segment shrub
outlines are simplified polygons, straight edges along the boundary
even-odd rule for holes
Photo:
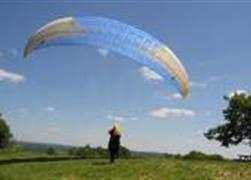
[[[0,149],[5,148],[9,145],[12,137],[12,134],[11,134],[9,126],[7,124],[2,116],[1,112],[0,115]]]
[[[47,154],[50,155],[55,155],[56,153],[57,152],[53,149],[55,148],[49,147],[47,150]]]
[[[183,156],[184,159],[189,159],[204,160],[224,160],[224,159],[221,155],[215,154],[210,155],[197,151],[191,151],[191,152]]]

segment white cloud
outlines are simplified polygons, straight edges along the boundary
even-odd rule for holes
[[[190,86],[193,87],[201,88],[205,88],[208,86],[206,85],[208,84],[199,82],[191,81],[190,82]]]
[[[25,80],[24,76],[16,73],[10,72],[6,70],[2,69],[0,69],[0,81],[7,81],[12,83],[16,83],[16,84],[24,81]]]
[[[116,115],[108,115],[107,118],[111,120],[120,122],[125,120],[125,117]]]
[[[55,110],[55,108],[51,106],[48,106],[46,109],[46,111],[50,112],[54,112]]]
[[[141,76],[147,80],[152,81],[163,81],[163,77],[154,71],[147,67],[144,66],[140,68],[139,73],[140,71]]]
[[[248,95],[248,92],[246,90],[240,89],[229,93],[228,96],[230,98],[231,98],[235,95],[242,95],[240,94]]]
[[[166,97],[167,100],[181,100],[182,99],[182,95],[179,93],[174,93]]]
[[[182,117],[180,118],[189,117],[193,117],[195,116],[195,112],[191,110],[187,109],[181,109],[173,108],[161,107],[163,108],[156,109],[150,112],[150,115],[154,117],[164,119],[164,118],[175,117]]]
[[[98,51],[100,55],[104,57],[108,56],[109,52],[109,50],[108,49],[100,48],[99,47]]]
[[[135,121],[139,119],[136,117],[127,116],[113,115],[109,115],[106,117],[110,120],[117,121],[117,122],[128,121],[128,120]]]

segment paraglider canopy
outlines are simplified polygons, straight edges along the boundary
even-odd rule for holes
[[[143,31],[131,26],[116,20],[100,17],[87,16],[85,17],[67,17],[58,19],[51,22],[42,27],[29,38],[24,50],[24,57],[27,57],[32,51],[50,46],[67,45],[87,45],[101,48],[105,48],[126,56],[142,65],[146,66],[161,75],[166,79],[172,79],[178,82],[179,86],[178,87],[183,97],[189,96],[189,80],[185,69],[183,65],[173,52],[164,44],[154,37]]]

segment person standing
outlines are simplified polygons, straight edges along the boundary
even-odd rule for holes
[[[118,125],[117,124],[113,124],[115,125],[108,131],[110,136],[108,144],[108,148],[110,157],[110,162],[114,164],[115,158],[119,158],[120,141],[121,135],[121,131]]]

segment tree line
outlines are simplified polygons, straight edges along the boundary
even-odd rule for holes
[[[100,147],[92,147],[89,145],[87,145],[83,147],[79,147],[71,148],[68,150],[68,154],[71,156],[73,156],[85,158],[107,158],[108,156],[108,150],[106,148]],[[121,158],[130,158],[131,156],[131,151],[127,148],[123,146],[121,146],[120,149],[120,153],[119,153]]]

